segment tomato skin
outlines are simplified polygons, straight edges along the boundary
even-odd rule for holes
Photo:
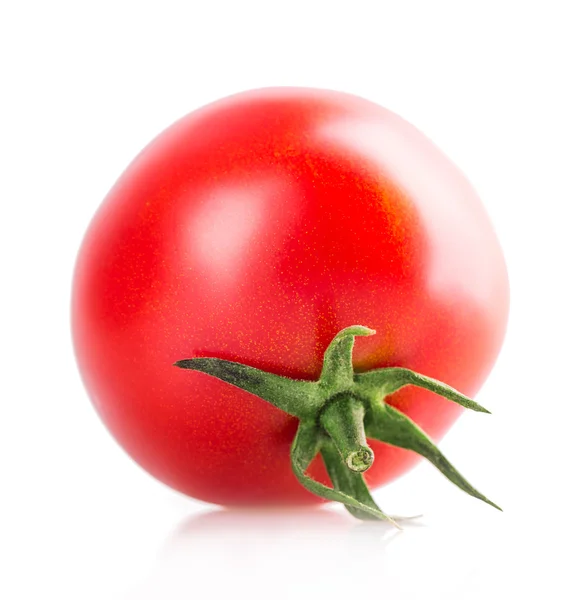
[[[205,375],[172,367],[176,360],[198,356],[221,357],[286,376],[317,379],[324,351],[336,332],[355,323],[376,329],[377,335],[357,340],[353,359],[357,370],[401,365],[445,382],[473,397],[492,368],[504,337],[509,301],[507,274],[500,246],[478,196],[459,170],[419,131],[392,113],[368,101],[342,93],[321,90],[278,88],[243,93],[218,101],[184,117],[156,138],[130,165],[107,196],[88,229],[77,260],[73,286],[72,323],[77,360],[87,389],[101,418],[125,450],[144,468],[169,486],[198,499],[225,505],[267,503],[305,504],[323,502],[300,486],[292,472],[288,455],[297,421],[257,397]],[[406,388],[393,395],[389,401],[411,417],[433,438],[439,440],[463,409],[425,390]],[[376,460],[365,476],[371,489],[388,482],[414,465],[416,455],[371,440]],[[319,458],[309,470],[317,480],[329,482]]]

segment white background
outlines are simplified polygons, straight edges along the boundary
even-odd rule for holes
[[[370,598],[464,600],[528,597],[569,598],[569,433],[570,242],[571,160],[570,22],[568,1],[389,2],[243,1],[131,2],[7,2],[0,8],[0,246],[0,395],[1,401],[0,596],[7,600],[34,599],[177,600],[185,598]],[[399,113],[431,137],[468,175],[482,197],[505,250],[511,280],[512,304],[508,336],[497,366],[478,398],[494,415],[465,414],[442,443],[442,448],[477,487],[505,508],[503,515],[462,493],[426,464],[374,495],[386,512],[425,514],[423,520],[399,533],[384,525],[360,524],[336,508],[299,514],[223,512],[173,493],[135,466],[111,438],[92,410],[74,364],[68,320],[72,267],[81,238],[92,214],[121,171],[149,140],[181,115],[229,93],[273,84],[333,88],[362,95]]]

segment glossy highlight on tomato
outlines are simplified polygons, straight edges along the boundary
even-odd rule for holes
[[[369,101],[343,93],[315,89],[277,88],[241,93],[210,104],[182,118],[151,142],[119,178],[90,224],[78,256],[73,283],[72,324],[76,356],[86,388],[99,415],[123,448],[146,470],[166,484],[195,498],[224,505],[273,504],[310,504],[324,501],[299,485],[290,465],[290,449],[298,420],[251,394],[202,373],[173,368],[179,359],[204,356],[230,360],[290,378],[318,380],[327,346],[341,329],[359,324],[376,330],[376,335],[356,339],[353,355],[356,372],[383,367],[404,367],[445,382],[468,396],[477,393],[494,364],[505,334],[509,297],[504,258],[489,219],[474,189],[454,164],[418,130],[395,114]],[[433,440],[439,440],[461,413],[463,408],[426,390],[408,386],[391,395],[387,401],[415,421]],[[372,490],[407,471],[419,457],[409,451],[369,439],[376,459],[364,477]],[[313,479],[330,484],[320,456],[308,468]]]

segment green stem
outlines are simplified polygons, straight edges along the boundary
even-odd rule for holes
[[[322,411],[320,418],[320,423],[332,440],[345,463],[354,472],[364,472],[372,465],[374,458],[373,452],[367,443],[364,426],[365,410],[364,404],[351,395],[343,392],[331,400]]]
[[[371,519],[393,521],[373,503],[363,503],[360,498],[348,490],[332,489],[312,479],[305,472],[316,452],[324,443],[316,425],[301,422],[293,442],[291,450],[291,462],[293,471],[299,482],[308,490],[318,496],[327,500],[343,503],[349,509],[354,509],[356,514],[366,514]],[[347,468],[342,461],[343,468]]]
[[[359,501],[361,504],[377,511],[382,512],[376,504],[371,495],[362,474],[348,469],[345,463],[334,444],[329,441],[322,443],[321,454],[327,470],[328,474],[335,489],[352,497]],[[355,506],[346,505],[347,510],[354,516],[362,520],[376,520],[379,518],[377,514],[373,514]],[[385,519],[389,521],[396,527],[400,529],[400,526],[389,516],[385,514]]]

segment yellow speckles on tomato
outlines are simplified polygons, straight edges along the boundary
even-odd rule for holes
[[[391,366],[397,356],[396,333],[390,324],[386,324],[381,330],[377,330],[376,335],[375,344],[372,349],[367,352],[365,356],[361,354],[357,355],[354,361],[354,367],[357,372],[363,372],[368,370],[387,366]]]

